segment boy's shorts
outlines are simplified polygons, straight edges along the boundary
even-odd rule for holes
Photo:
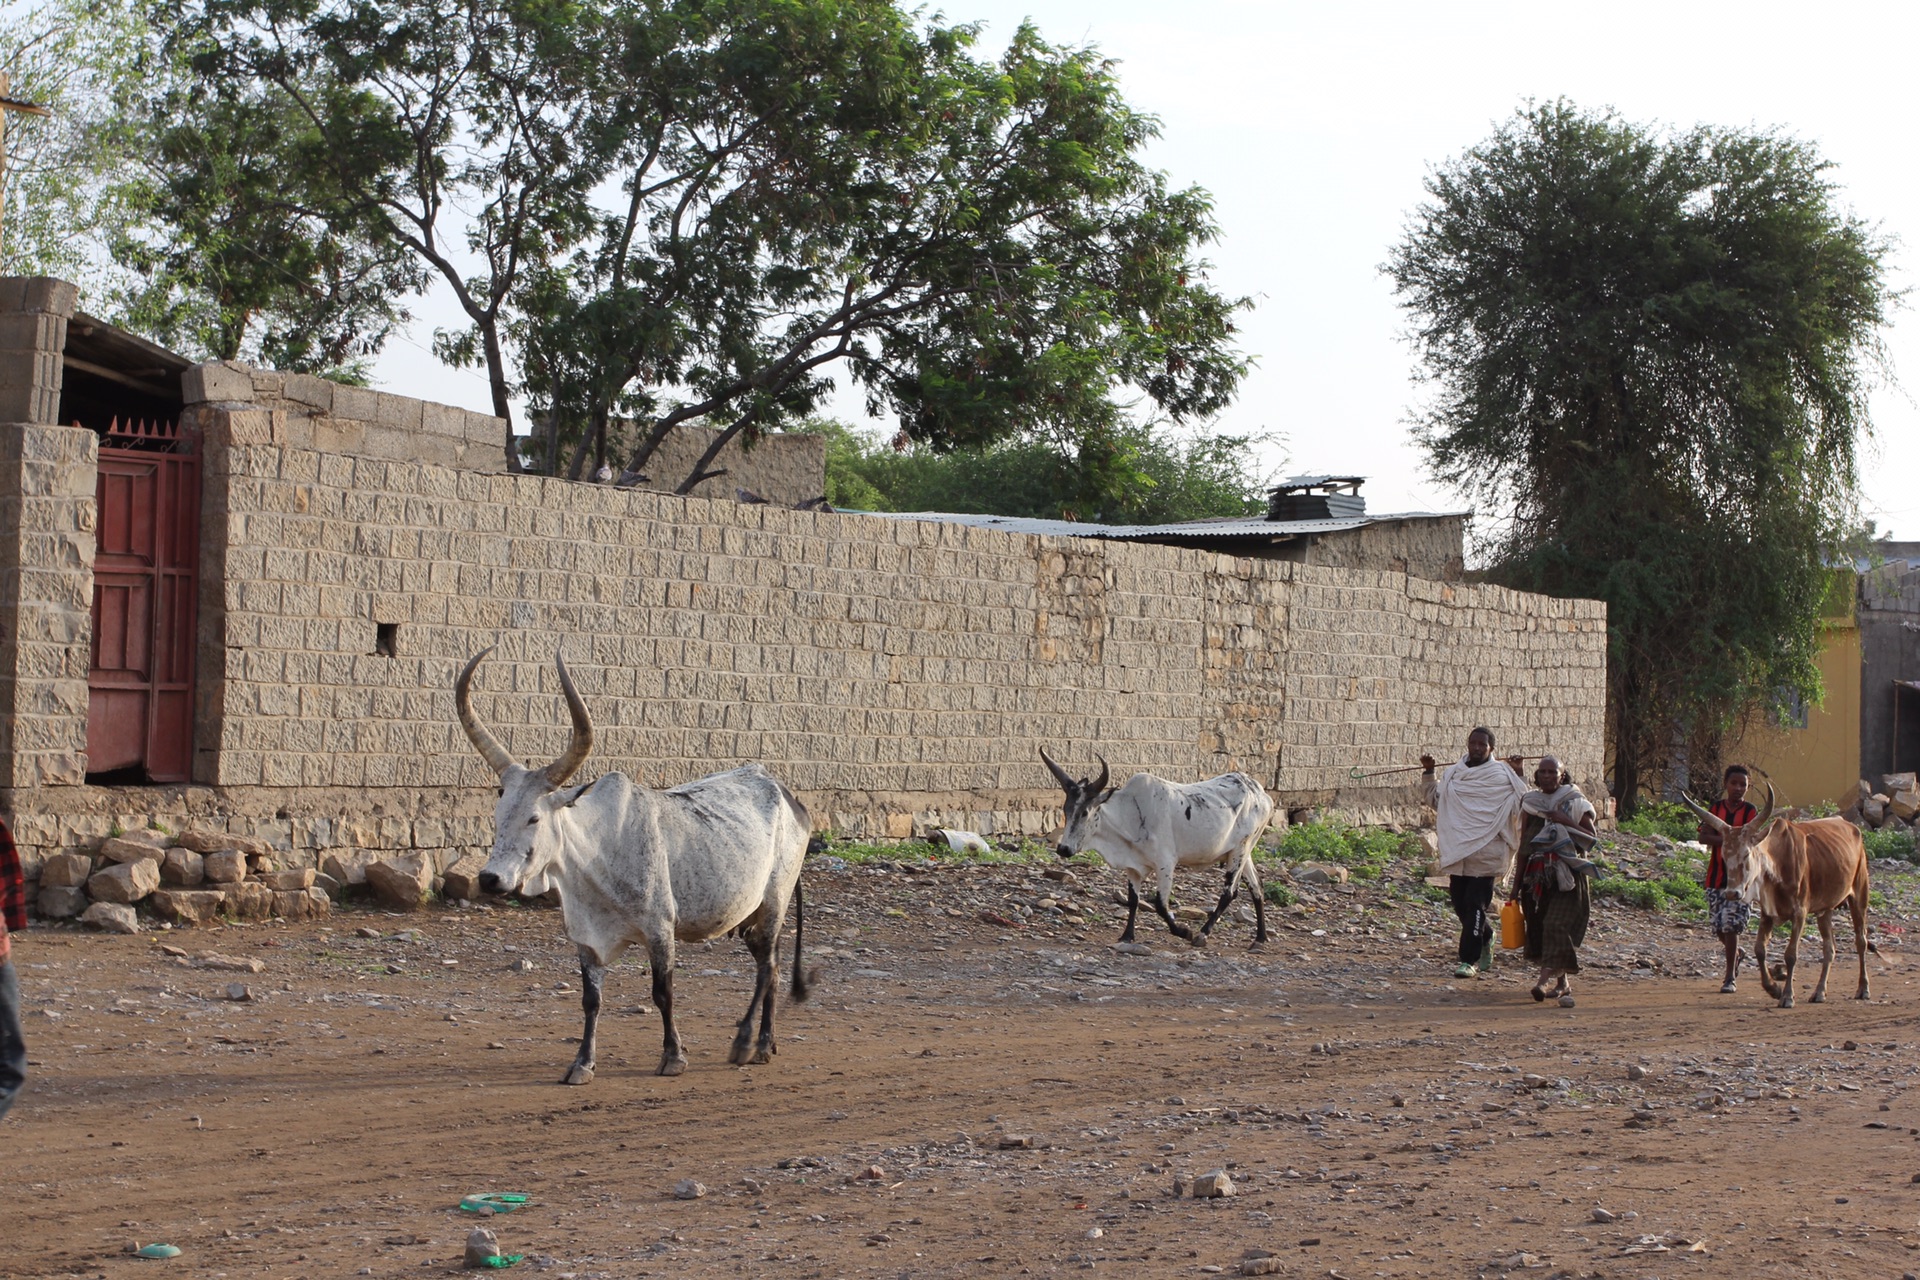
[[[1706,888],[1711,932],[1717,935],[1736,934],[1745,932],[1751,914],[1751,908],[1737,892],[1713,888]]]

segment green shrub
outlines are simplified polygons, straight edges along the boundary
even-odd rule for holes
[[[1275,882],[1263,884],[1265,899],[1271,904],[1283,907],[1293,906],[1298,901],[1298,897],[1284,884]]]
[[[1667,898],[1658,882],[1650,881],[1632,880],[1619,876],[1607,876],[1595,880],[1591,887],[1592,896],[1614,899],[1647,910],[1660,910],[1666,905]]]
[[[1291,863],[1313,862],[1345,866],[1356,880],[1376,880],[1396,860],[1413,854],[1418,846],[1412,837],[1379,829],[1360,829],[1335,818],[1289,828],[1273,854],[1278,860]]]
[[[1920,861],[1916,854],[1916,841],[1913,832],[1892,830],[1866,830],[1863,834],[1867,855],[1873,859],[1894,859],[1910,861]]]
[[[1641,807],[1633,816],[1621,820],[1619,826],[1622,831],[1644,837],[1662,836],[1675,841],[1693,840],[1697,835],[1698,819],[1684,805],[1676,802],[1649,802]]]

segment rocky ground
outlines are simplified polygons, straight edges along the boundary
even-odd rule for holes
[[[1877,869],[1872,1002],[1856,1003],[1849,937],[1826,1005],[1812,1005],[1807,947],[1796,1010],[1772,1009],[1748,970],[1736,995],[1719,995],[1716,951],[1700,923],[1603,901],[1572,1010],[1533,1003],[1517,964],[1472,981],[1452,981],[1452,919],[1409,864],[1375,882],[1296,889],[1264,951],[1250,953],[1251,925],[1227,920],[1201,951],[1142,921],[1141,948],[1119,952],[1113,876],[1077,863],[1063,883],[1041,865],[920,865],[823,857],[808,869],[808,958],[824,969],[813,1002],[780,1010],[780,1054],[769,1067],[727,1067],[726,1045],[751,984],[744,951],[732,943],[684,948],[676,992],[692,1063],[679,1079],[653,1077],[659,1033],[637,960],[610,975],[597,1080],[582,1089],[557,1086],[579,1028],[577,977],[557,912],[506,906],[400,915],[343,909],[332,920],[113,937],[40,927],[17,939],[34,1078],[3,1128],[7,1188],[0,1276],[420,1276],[455,1273],[478,1216],[456,1207],[472,1192],[525,1193],[525,1206],[483,1219],[520,1270],[552,1277],[1126,1275],[1460,1276],[1897,1275],[1920,1268],[1920,1114],[1906,929],[1920,913],[1920,879],[1898,863]],[[1656,875],[1668,852],[1629,839],[1608,854],[1625,877]],[[127,1248],[159,1241],[183,1251],[167,1263],[131,1258]],[[1183,878],[1185,896],[1204,901],[1216,881]]]

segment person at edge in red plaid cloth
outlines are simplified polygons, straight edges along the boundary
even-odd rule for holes
[[[17,975],[11,960],[12,934],[26,927],[25,884],[19,857],[11,832],[4,821],[0,821],[0,1120],[10,1110],[25,1081],[26,1049],[21,1021],[20,994]]]
[[[1723,945],[1725,956],[1724,978],[1720,990],[1723,994],[1736,992],[1737,968],[1741,958],[1740,943],[1750,918],[1750,908],[1737,891],[1729,889],[1727,869],[1723,858],[1722,838],[1718,831],[1703,823],[1698,827],[1698,839],[1709,847],[1710,855],[1704,883],[1709,909],[1710,928]],[[1727,766],[1723,778],[1724,796],[1709,806],[1709,811],[1731,826],[1743,826],[1758,816],[1755,806],[1743,800],[1750,783],[1749,769],[1738,763]]]

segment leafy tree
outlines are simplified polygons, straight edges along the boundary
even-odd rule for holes
[[[136,68],[148,33],[137,9],[126,0],[47,0],[37,4],[9,7],[0,21],[0,68],[8,73],[10,95],[49,107],[46,118],[12,113],[7,120],[3,236],[0,240],[0,274],[58,275],[92,291],[112,281],[112,267],[102,247],[141,215],[141,188],[130,167],[134,149],[124,122],[137,82]]]
[[[1886,241],[1838,206],[1825,164],[1811,145],[1776,133],[1702,127],[1670,135],[1560,102],[1524,109],[1490,138],[1429,176],[1428,195],[1385,268],[1415,325],[1412,337],[1438,393],[1414,430],[1437,477],[1469,493],[1496,521],[1484,544],[1494,579],[1517,588],[1605,600],[1609,608],[1609,724],[1616,793],[1630,814],[1651,771],[1694,733],[1789,691],[1817,699],[1818,612],[1829,582],[1822,562],[1857,525],[1855,441],[1870,429],[1864,391],[1879,361],[1878,335],[1893,299],[1885,275]]]
[[[1028,438],[941,453],[898,436],[892,442],[861,436],[843,424],[821,418],[802,427],[827,436],[827,496],[837,506],[880,511],[932,511],[1147,524],[1254,514],[1264,509],[1268,481],[1250,470],[1252,437],[1202,436],[1180,439],[1168,430],[1132,425],[1097,446],[1127,453],[1123,464],[1091,467],[1045,439]],[[1126,476],[1124,485],[1112,487],[1114,476]]]
[[[1077,442],[1119,436],[1135,399],[1176,423],[1206,417],[1228,401],[1246,365],[1231,344],[1236,301],[1209,290],[1197,251],[1216,234],[1204,192],[1175,189],[1136,158],[1156,125],[1124,104],[1111,66],[1091,50],[1054,48],[1023,27],[997,64],[971,57],[976,28],[922,20],[885,0],[464,0],[450,9],[438,0],[162,0],[169,40],[192,67],[195,94],[268,122],[290,120],[282,171],[315,175],[288,202],[340,234],[410,255],[453,290],[470,324],[438,342],[443,357],[485,366],[502,417],[514,390],[525,390],[542,433],[538,466],[578,474],[588,451],[603,465],[623,443],[636,473],[677,422],[714,420],[722,437],[681,488],[698,484],[725,442],[802,420],[821,404],[836,368],[864,388],[874,409],[897,412],[909,437],[941,449],[1047,432]],[[638,420],[632,439],[617,439],[622,418]]]

